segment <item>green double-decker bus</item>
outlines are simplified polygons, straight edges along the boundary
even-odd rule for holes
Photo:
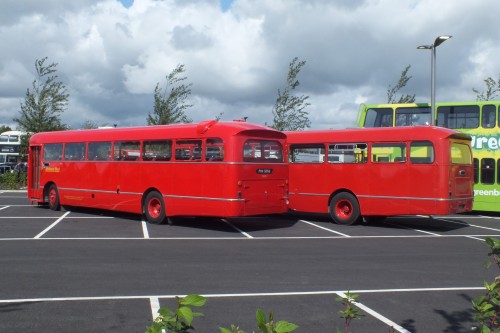
[[[356,124],[361,127],[383,127],[410,126],[432,124],[457,130],[471,135],[472,139],[471,143],[474,160],[474,201],[473,210],[500,212],[500,116],[499,111],[500,101],[483,101],[479,102],[451,102],[435,103],[435,119],[431,122],[431,106],[427,103],[397,104],[361,104]]]

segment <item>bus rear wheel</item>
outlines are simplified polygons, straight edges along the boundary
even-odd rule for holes
[[[342,192],[335,195],[332,199],[329,206],[329,212],[331,217],[335,223],[340,224],[346,225],[350,225],[354,224],[358,222],[360,218],[360,211],[359,204],[357,200],[354,195],[346,192]]]
[[[57,186],[53,184],[49,187],[48,194],[48,200],[49,208],[54,211],[59,211],[61,207],[60,202]]]
[[[164,224],[166,217],[164,200],[160,193],[156,191],[151,191],[153,192],[148,193],[144,201],[143,206],[143,212],[147,221],[152,224]]]

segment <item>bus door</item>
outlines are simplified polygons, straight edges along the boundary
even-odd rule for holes
[[[30,146],[29,160],[30,162],[28,167],[29,177],[29,185],[30,197],[42,198],[42,193],[40,187],[41,160],[41,146]]]
[[[473,179],[472,154],[470,148],[467,142],[456,141],[453,140],[450,147],[451,151],[451,159],[450,178],[455,180],[451,182],[451,187],[452,197],[457,198],[471,197],[473,193]]]

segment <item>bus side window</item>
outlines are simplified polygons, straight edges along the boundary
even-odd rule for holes
[[[382,162],[385,163],[400,163],[405,160],[406,156],[406,144],[401,142],[397,142],[395,143],[376,143],[372,144],[371,155],[371,162],[378,163]]]
[[[495,182],[495,160],[492,158],[483,158],[485,159],[481,159],[481,183],[484,184],[494,184]]]
[[[393,127],[393,108],[379,108],[377,109],[368,109],[366,113],[364,127]]]
[[[396,126],[409,126],[422,125],[426,125],[431,123],[431,116],[430,107],[400,107],[396,109]]]
[[[175,155],[175,159],[183,161],[201,161],[201,152],[202,140],[176,140]]]
[[[339,143],[335,144],[329,144],[328,149],[328,163],[365,163],[367,159],[367,149],[368,145],[365,143]]]
[[[91,142],[88,146],[88,160],[101,161],[106,161],[111,160],[111,146],[112,146],[111,142]]]
[[[496,121],[496,109],[495,105],[484,105],[482,109],[482,127],[487,128],[491,128],[495,127]]]
[[[66,145],[65,143],[64,155],[64,159],[70,161],[80,161],[85,159],[85,153],[86,147],[85,143],[67,143]]]
[[[411,143],[410,148],[410,159],[411,163],[418,164],[429,164],[434,162],[434,148],[432,142],[428,141],[416,141]]]
[[[44,160],[49,161],[58,161],[62,160],[63,149],[63,145],[61,144],[46,144],[44,147]]]
[[[123,142],[114,142],[114,160],[134,161],[139,160],[140,152],[140,145],[139,141],[127,141]]]
[[[222,139],[218,138],[209,138],[206,141],[205,161],[222,161],[224,158],[224,147]]]
[[[290,146],[290,154],[289,159],[291,163],[323,163],[325,155],[325,149],[324,145],[320,144],[298,144]]]
[[[157,140],[153,141],[143,141],[142,159],[145,161],[170,161],[171,157],[172,147],[172,141],[168,140]]]
[[[438,120],[438,126],[446,127],[455,129],[468,128],[478,128],[479,126],[480,111],[478,105],[460,105],[456,106],[439,106],[437,110]]]
[[[479,181],[479,159],[477,158],[473,158],[474,172],[474,184],[477,184]],[[500,164],[500,159],[499,162]]]

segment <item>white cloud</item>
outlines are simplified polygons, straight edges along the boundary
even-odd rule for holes
[[[223,119],[235,119],[247,116],[251,122],[272,123],[271,111],[278,89],[283,89],[290,61],[295,57],[307,62],[299,74],[300,85],[297,94],[308,94],[311,105],[308,109],[313,128],[334,128],[352,126],[361,102],[375,103],[385,102],[388,85],[394,85],[405,66],[411,64],[411,79],[404,93],[417,94],[417,101],[429,101],[430,52],[416,50],[417,45],[432,43],[435,37],[442,34],[450,34],[454,37],[437,49],[437,100],[475,100],[472,88],[482,88],[485,77],[498,78],[500,66],[496,60],[499,53],[500,31],[497,26],[500,3],[496,0],[441,0],[400,1],[396,0],[235,0],[227,11],[222,11],[219,0],[189,1],[181,0],[136,0],[128,9],[116,0],[67,1],[63,0],[29,1],[3,0],[0,5],[0,40],[2,47],[0,72],[0,124],[10,124],[34,78],[34,60],[48,56],[50,62],[58,63],[58,74],[70,92],[70,107],[63,117],[63,121],[76,128],[88,119],[103,123],[117,123],[121,125],[145,125],[147,113],[152,112],[153,94],[156,83],[165,83],[165,77],[179,64],[184,64],[188,81],[193,84],[190,115],[196,122],[223,113]]]

